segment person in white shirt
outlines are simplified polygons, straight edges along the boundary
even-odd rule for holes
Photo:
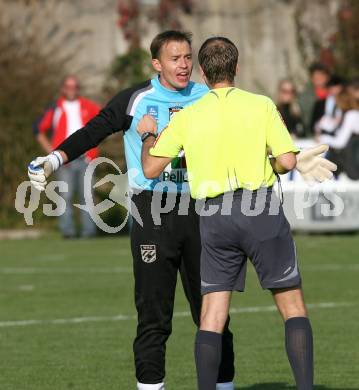
[[[100,107],[94,102],[84,97],[80,96],[80,84],[77,78],[72,75],[68,75],[63,80],[61,84],[60,97],[52,104],[48,107],[33,127],[36,138],[42,148],[46,153],[50,153],[61,143],[75,132],[80,129],[91,119],[98,114]],[[57,173],[57,180],[67,183],[68,191],[61,194],[66,203],[65,213],[60,216],[59,221],[60,229],[64,238],[72,238],[76,237],[76,232],[72,204],[75,193],[77,192],[79,203],[83,203],[84,193],[84,175],[89,161],[98,156],[97,147],[90,150],[74,161],[61,168]],[[85,211],[81,210],[81,237],[90,237],[96,235],[96,227],[88,213]]]
[[[355,151],[358,147],[359,143],[356,142],[359,138],[359,80],[351,83],[345,91],[338,95],[337,102],[338,107],[343,111],[343,116],[333,135],[327,134],[323,134],[319,136],[319,142],[328,144],[331,147],[328,153],[328,157],[338,165],[337,176],[344,171],[351,179],[359,179],[359,167],[355,166],[357,160],[353,157],[353,153],[359,153],[359,150]]]
[[[341,77],[337,75],[332,75],[331,78],[327,84],[328,91],[328,95],[326,99],[321,100],[317,100],[313,110],[312,117],[312,121],[311,125],[313,134],[319,135],[323,133],[332,133],[333,136],[342,118],[343,113],[341,109],[337,105],[337,98],[340,93],[344,91],[345,85],[345,80]]]

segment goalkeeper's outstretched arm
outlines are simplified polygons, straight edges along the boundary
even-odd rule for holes
[[[129,127],[130,121],[129,117],[126,114],[126,108],[128,101],[128,97],[125,90],[114,97],[101,112],[91,120],[81,129],[74,133],[58,146],[56,148],[63,156],[67,160],[63,162],[69,162],[77,158],[89,150],[99,145],[104,139],[112,134],[121,130],[125,130]]]
[[[276,158],[270,157],[271,164],[274,171],[279,174],[284,174],[296,168],[306,182],[321,182],[329,180],[333,177],[333,172],[337,171],[337,165],[324,157],[323,154],[327,152],[329,147],[323,144],[315,147],[303,150],[296,155],[293,153],[286,153],[281,155]]]
[[[333,177],[333,173],[337,170],[337,165],[325,158],[325,154],[328,150],[330,146],[323,144],[314,147],[302,150],[296,157],[297,161],[296,167],[298,171],[301,175],[304,180],[312,183],[319,182],[323,182],[329,180]]]
[[[43,157],[38,157],[29,164],[28,169],[28,175],[33,186],[42,191],[46,188],[47,178],[62,165],[79,157],[89,150],[99,145],[105,138],[114,133],[121,130],[127,130],[130,126],[132,119],[125,111],[128,105],[129,99],[133,91],[129,88],[115,96],[100,113],[91,120],[81,129],[77,131],[56,147],[56,149],[47,156]]]

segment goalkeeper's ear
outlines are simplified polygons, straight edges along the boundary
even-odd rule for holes
[[[155,70],[157,73],[161,73],[162,69],[162,68],[161,64],[159,60],[155,58],[156,59],[152,59],[152,65]]]

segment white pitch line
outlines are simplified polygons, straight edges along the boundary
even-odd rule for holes
[[[20,285],[19,287],[18,285],[18,290],[21,291],[25,292],[29,292],[34,290],[34,286],[32,285]]]
[[[359,264],[325,264],[321,265],[311,264],[313,265],[308,265],[301,267],[303,270],[316,271],[342,271],[340,270],[347,271],[359,271]]]
[[[46,320],[28,320],[6,321],[0,321],[0,328],[11,327],[20,327],[36,325],[55,325],[74,324],[94,322],[102,322],[125,321],[136,320],[137,316],[135,315],[120,315],[114,316],[95,316],[81,317]],[[229,311],[231,315],[247,313],[276,312],[277,308],[273,305],[268,306],[261,306],[237,308],[233,308]],[[340,307],[347,307],[354,306],[354,304],[342,302],[343,303],[327,302],[318,303],[308,304],[307,307],[311,309],[328,309]],[[185,311],[181,312],[175,312],[173,317],[188,317],[192,315],[189,311]]]
[[[83,267],[79,268],[73,267],[55,267],[51,268],[45,267],[0,267],[0,274],[13,275],[24,274],[22,275],[44,274],[48,275],[53,274],[85,274],[100,273],[104,274],[121,273],[132,273],[132,267],[88,267],[90,268]],[[300,270],[307,271],[311,271],[315,272],[320,271],[359,271],[359,264],[348,264],[344,265],[336,264],[312,264],[308,265],[303,265]]]
[[[73,254],[67,253],[69,254],[59,253],[52,253],[50,254],[32,255],[30,259],[29,256],[23,257],[21,256],[16,258],[17,260],[20,259],[25,261],[29,261],[34,260],[43,262],[51,262],[49,263],[61,261],[73,258],[74,256]],[[130,256],[132,254],[131,253],[130,249],[118,249],[120,250],[106,251],[106,256],[114,256],[116,257],[126,255]],[[96,253],[88,253],[86,254],[87,258],[94,258],[92,257],[98,258],[100,254]],[[7,258],[6,260],[13,260],[8,258]]]
[[[0,268],[0,274],[13,275],[25,275],[42,274],[46,275],[57,274],[93,274],[100,273],[104,274],[123,273],[132,273],[133,269],[130,267],[107,267],[73,268],[51,268],[39,267],[35,268],[25,267],[6,267],[4,268]]]

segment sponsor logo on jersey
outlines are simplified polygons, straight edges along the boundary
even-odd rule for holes
[[[162,179],[162,181],[171,181],[175,183],[181,183],[188,182],[188,175],[186,171],[182,169],[174,169],[170,171],[171,172],[165,171],[163,172],[161,177]]]
[[[187,168],[186,164],[186,160],[184,154],[183,156],[179,156],[173,159],[171,163],[171,168],[174,169],[185,169]]]
[[[147,108],[147,114],[151,115],[152,116],[157,120],[158,120],[158,113],[159,109],[157,105],[148,105]]]
[[[177,157],[173,159],[171,163],[167,166],[160,177],[162,181],[171,181],[177,184],[181,183],[188,182],[188,178],[186,168],[187,168],[184,153],[182,150]],[[170,121],[174,114],[182,110],[184,108],[178,103],[172,103],[169,109],[169,119]],[[159,139],[157,138],[156,142]]]
[[[188,182],[187,171],[186,161],[183,149],[181,152],[180,150],[178,157],[174,158],[171,163],[167,165],[167,166],[164,170],[161,176],[161,180],[164,181],[171,181],[177,183],[179,183]]]
[[[145,245],[141,244],[140,247],[141,252],[141,256],[142,260],[146,263],[154,263],[152,262],[156,261],[156,245]]]
[[[176,113],[183,109],[183,107],[179,105],[175,105],[170,107],[169,108],[169,120],[171,120],[172,116]]]

